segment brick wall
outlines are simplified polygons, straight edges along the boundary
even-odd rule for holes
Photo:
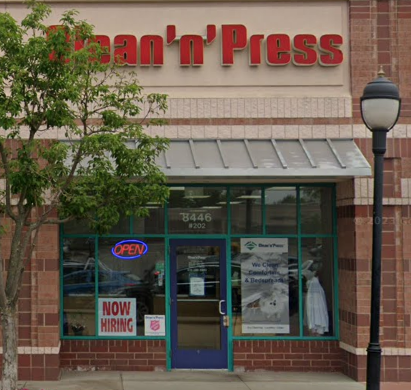
[[[410,123],[411,111],[411,58],[410,54],[411,44],[409,37],[411,30],[411,3],[407,0],[350,0],[350,22],[351,79],[353,102],[353,114],[359,124],[361,122],[359,104],[359,98],[362,94],[364,86],[375,77],[379,66],[383,66],[387,77],[399,85],[402,98],[402,108],[401,123]]]
[[[411,231],[410,194],[411,196],[409,163],[411,156],[411,140],[404,139],[388,139],[386,159],[384,165],[383,224],[382,274],[380,338],[383,349],[382,381],[411,381],[411,336],[411,283],[410,265],[411,253]],[[346,350],[343,355],[344,373],[360,381],[364,381],[366,373],[366,349],[369,339],[371,280],[373,189],[373,178],[358,178],[348,183],[340,183],[337,188],[339,251],[338,255],[340,311],[340,329],[342,346]],[[372,164],[372,139],[361,139],[356,142]]]
[[[253,371],[262,370],[285,371],[343,371],[342,352],[338,345],[338,341],[234,341],[234,367],[235,371]]]
[[[96,341],[92,340],[62,340],[60,357],[62,369],[78,369],[101,370],[138,371],[164,371],[166,368],[166,346],[165,341],[149,340],[100,340]]]
[[[411,2],[407,0],[349,0],[350,22],[351,79],[353,103],[353,126],[361,124],[359,100],[365,85],[375,77],[379,66],[383,65],[386,76],[399,85],[402,102],[402,112],[399,124],[389,135],[388,146],[385,162],[382,274],[381,329],[380,336],[383,349],[382,381],[411,381],[410,353],[411,349],[410,326],[411,319],[410,266],[411,253],[410,248],[409,213],[410,197],[409,180],[411,173],[411,141],[406,138],[411,136],[406,130],[411,122],[411,63],[409,35],[411,31]],[[340,287],[340,319],[341,341],[344,350],[344,372],[357,380],[365,381],[366,365],[366,349],[369,339],[372,231],[372,212],[373,178],[357,178],[349,183],[338,184],[339,283]],[[370,133],[366,131],[355,141],[373,166],[373,160]]]
[[[411,356],[382,356],[381,367],[381,382],[411,382]],[[367,359],[366,355],[358,355],[352,354],[346,351],[343,351],[343,356],[344,364],[343,373],[352,378],[360,382],[366,382],[366,361]]]
[[[19,380],[56,380],[60,377],[59,350],[60,341],[59,318],[59,234],[58,226],[43,226],[39,232],[35,250],[24,272],[18,307],[18,326]],[[11,240],[10,234],[6,234],[2,239],[2,255],[7,260],[9,255]]]
[[[18,360],[18,376],[19,380],[23,381],[28,380],[40,381],[57,380],[60,378],[60,360],[58,354],[20,354]]]

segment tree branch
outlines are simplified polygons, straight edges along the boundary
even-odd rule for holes
[[[15,279],[15,283],[9,287],[7,292],[9,292],[8,296],[11,304],[14,305],[16,304],[19,296],[19,291],[21,287],[23,274],[26,266],[31,259],[37,237],[38,236],[39,228],[35,229],[29,228],[23,239],[21,246],[20,258],[18,262],[18,268],[16,264],[14,279]],[[27,247],[31,239],[31,235],[34,229],[35,235],[32,241],[30,249],[25,257]]]
[[[0,243],[0,310],[2,310],[6,308],[7,304],[7,299],[5,291],[4,278],[4,267],[5,269],[4,260],[1,251],[1,240]]]
[[[7,158],[7,153],[4,147],[3,142],[0,142],[0,153],[3,166],[5,174],[6,200],[6,212],[9,217],[15,221],[18,220],[16,216],[13,212],[11,206],[11,192],[9,180],[10,173],[10,169],[9,164]]]

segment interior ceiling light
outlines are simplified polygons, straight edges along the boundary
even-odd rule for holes
[[[210,195],[188,195],[184,196],[184,198],[189,199],[204,199],[209,198],[212,196]]]
[[[242,195],[238,197],[236,198],[238,199],[261,199],[261,195]]]

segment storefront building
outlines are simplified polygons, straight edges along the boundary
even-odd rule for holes
[[[359,98],[365,85],[375,77],[380,64],[389,78],[399,85],[404,107],[399,124],[390,132],[385,165],[381,338],[383,350],[382,381],[411,381],[411,289],[410,202],[411,192],[410,53],[411,5],[408,1],[376,0],[177,2],[135,2],[52,2],[55,13],[49,24],[56,24],[62,10],[75,7],[94,26],[101,44],[110,47],[111,57],[122,54],[148,91],[164,92],[170,95],[166,126],[146,129],[150,134],[170,138],[170,149],[157,160],[169,179],[170,199],[166,205],[149,204],[149,218],[123,218],[107,236],[94,235],[81,223],[70,223],[61,228],[46,226],[39,237],[38,248],[25,275],[19,308],[19,379],[57,379],[62,369],[117,370],[226,369],[230,371],[340,371],[359,381],[365,380],[366,348],[368,344],[371,269],[372,181],[371,134],[364,128],[359,111]],[[20,16],[25,7],[17,2],[6,2],[2,9]]]

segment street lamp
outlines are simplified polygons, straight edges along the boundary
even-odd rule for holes
[[[367,350],[367,390],[380,390],[381,350],[379,339],[380,306],[381,294],[381,263],[382,241],[382,211],[383,189],[383,160],[386,149],[386,142],[387,134],[395,125],[400,115],[401,101],[397,86],[385,77],[382,67],[376,79],[367,84],[361,98],[361,116],[368,129],[372,131],[372,149],[374,156],[374,189],[372,255],[371,313],[370,330],[370,341]]]

